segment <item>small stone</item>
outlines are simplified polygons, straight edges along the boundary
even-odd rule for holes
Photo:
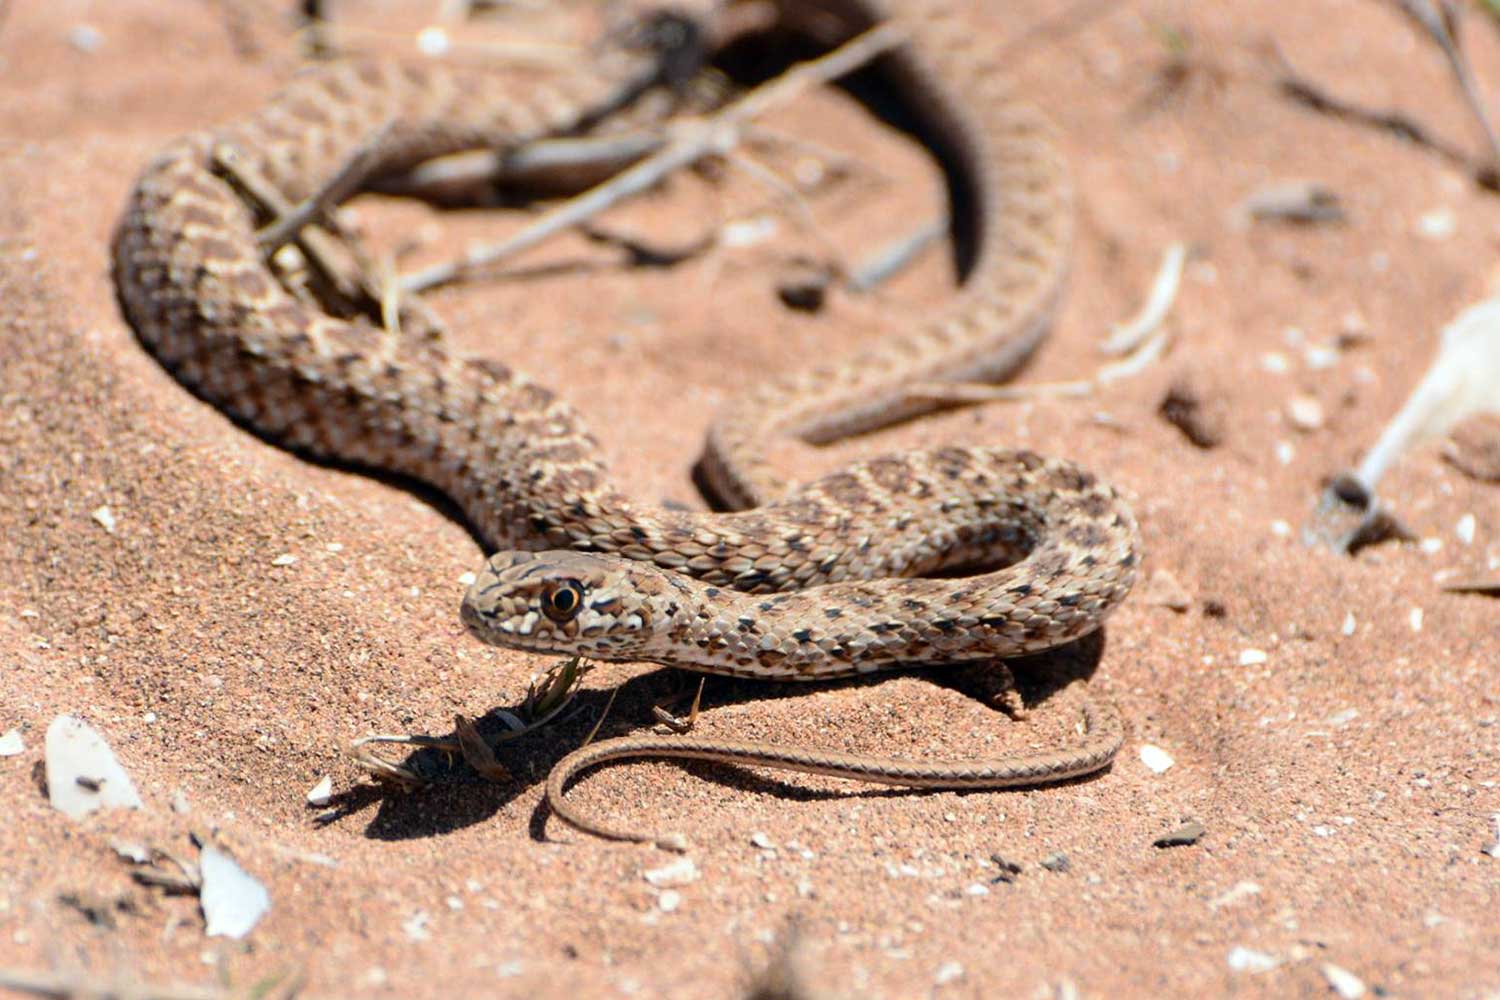
[[[153,856],[152,852],[146,844],[136,841],[116,837],[109,840],[109,846],[121,859],[135,864],[145,864],[151,861]]]
[[[1173,830],[1159,837],[1153,841],[1153,846],[1160,848],[1167,848],[1194,845],[1206,835],[1206,829],[1198,820],[1189,820]]]
[[[1059,852],[1044,857],[1039,863],[1044,869],[1057,873],[1064,873],[1070,870],[1070,862],[1066,854]]]
[[[114,534],[117,522],[115,516],[108,505],[104,505],[93,510],[90,515],[98,524],[102,526],[107,533]]]
[[[985,896],[990,894],[990,889],[984,884],[980,882],[975,882],[966,887],[964,891],[966,895],[973,896]]]
[[[1160,569],[1152,574],[1146,590],[1146,601],[1150,604],[1167,608],[1175,612],[1182,613],[1191,608],[1192,598],[1178,580],[1168,570]]]
[[[401,923],[401,927],[410,941],[426,941],[430,939],[431,933],[429,928],[431,920],[430,915],[425,911],[418,911]]]
[[[657,901],[658,907],[662,912],[669,913],[676,911],[680,907],[682,900],[681,894],[675,890],[671,889],[667,889],[660,893]]]
[[[1409,611],[1408,620],[1410,629],[1414,632],[1418,632],[1422,631],[1424,623],[1424,612],[1422,608],[1418,607],[1414,607]]]
[[[1334,964],[1325,962],[1321,966],[1321,971],[1325,979],[1333,990],[1344,1000],[1359,1000],[1366,995],[1367,989],[1364,983],[1354,974]]]
[[[763,832],[758,831],[752,833],[750,837],[751,844],[759,849],[768,851],[777,849],[775,844],[768,835]]]
[[[44,754],[48,796],[52,806],[77,821],[100,808],[142,808],[142,802],[133,783],[102,736],[88,724],[72,716],[60,715],[49,725],[45,738]]]
[[[472,586],[477,578],[475,573],[471,571],[463,574],[459,577],[457,582],[461,585],[467,587]]]
[[[676,859],[663,866],[642,872],[643,878],[654,887],[663,888],[684,886],[698,880],[702,876],[694,861],[689,857],[684,856]]]
[[[294,565],[297,561],[297,557],[289,553],[283,553],[276,556],[271,562],[272,567],[284,567]]]
[[[1336,344],[1341,350],[1347,350],[1367,342],[1371,337],[1368,325],[1362,314],[1355,310],[1350,310],[1341,317],[1338,330]]]
[[[1418,236],[1435,241],[1445,240],[1453,236],[1457,227],[1456,215],[1451,208],[1439,208],[1425,213],[1419,217],[1416,228]]]
[[[328,805],[332,798],[332,784],[331,777],[325,775],[306,793],[306,801],[311,806],[320,807]]]
[[[946,961],[936,971],[934,978],[935,986],[942,986],[955,981],[963,977],[965,973],[963,965],[956,961]]]
[[[1242,946],[1235,946],[1229,953],[1227,959],[1229,967],[1232,971],[1238,972],[1261,973],[1271,971],[1281,964],[1281,960],[1275,956]]]
[[[1295,448],[1290,442],[1284,441],[1278,441],[1274,447],[1274,455],[1279,464],[1284,465],[1290,465],[1295,458]]]
[[[1238,658],[1238,662],[1240,666],[1251,666],[1262,665],[1268,662],[1268,655],[1265,651],[1254,648],[1248,648],[1241,651]]]
[[[1347,611],[1340,630],[1342,635],[1347,636],[1345,637],[1354,635],[1357,625],[1355,617],[1352,612]]]
[[[1439,553],[1442,549],[1443,545],[1442,539],[1437,537],[1429,537],[1421,539],[1419,543],[1420,550],[1425,554],[1431,555]]]
[[[996,866],[998,870],[997,875],[993,881],[998,882],[1013,883],[1023,870],[1021,865],[1005,858],[998,853],[992,853],[990,859]]]
[[[1293,530],[1289,522],[1281,519],[1275,519],[1270,524],[1271,533],[1278,538],[1289,538]]]
[[[1325,422],[1325,414],[1321,403],[1314,397],[1302,395],[1292,397],[1286,404],[1287,417],[1292,426],[1302,432],[1309,433],[1323,427]]]
[[[206,923],[206,935],[211,936],[225,936],[238,939],[247,935],[270,908],[270,897],[264,886],[243,870],[231,856],[209,843],[200,852],[199,865],[202,875],[202,884],[199,896]]]
[[[833,279],[833,272],[828,266],[817,262],[799,258],[788,265],[786,271],[777,282],[777,295],[785,306],[798,311],[816,313],[822,309],[826,301],[827,293]]]
[[[418,50],[425,56],[432,58],[439,58],[445,56],[451,48],[451,41],[446,31],[440,27],[434,26],[429,26],[424,28],[418,33],[416,41]]]
[[[1176,763],[1171,755],[1159,747],[1149,744],[1145,744],[1140,748],[1139,755],[1143,764],[1154,773],[1160,774],[1171,768]]]
[[[103,46],[105,39],[101,31],[92,25],[86,24],[81,24],[72,28],[67,35],[68,44],[79,52],[88,55],[96,53]]]
[[[25,748],[23,739],[19,729],[14,728],[0,735],[0,757],[16,756],[24,752]]]
[[[1326,345],[1316,344],[1307,346],[1303,353],[1303,363],[1311,370],[1317,371],[1332,368],[1339,362],[1340,355],[1337,349]]]
[[[342,552],[344,548],[343,543],[333,542],[325,544],[325,550],[332,554],[336,554]]]
[[[1279,352],[1266,352],[1260,356],[1259,363],[1262,370],[1272,374],[1282,374],[1288,371],[1290,367],[1290,363],[1286,355]]]
[[[1464,545],[1471,545],[1476,537],[1477,525],[1476,517],[1471,513],[1466,513],[1459,518],[1455,526],[1455,534]]]

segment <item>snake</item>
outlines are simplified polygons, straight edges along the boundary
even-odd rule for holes
[[[478,639],[509,648],[627,662],[657,662],[712,674],[794,681],[831,680],[901,666],[993,661],[1059,647],[1096,631],[1130,591],[1139,566],[1139,528],[1122,493],[1070,461],[996,446],[951,446],[872,457],[798,484],[782,478],[768,456],[781,438],[822,445],[943,407],[942,396],[913,386],[998,381],[1015,372],[1044,337],[1066,278],[1073,227],[1071,182],[1048,119],[1005,83],[995,43],[935,0],[783,0],[771,6],[781,27],[830,47],[893,17],[907,34],[876,66],[948,176],[957,292],[927,319],[841,360],[812,363],[769,380],[728,404],[712,419],[699,468],[726,511],[690,511],[637,502],[613,485],[597,441],[565,398],[497,359],[459,355],[434,331],[391,333],[370,317],[310,302],[282,280],[257,236],[278,212],[248,196],[228,161],[268,183],[288,205],[311,198],[358,157],[360,189],[440,155],[478,148],[512,151],[544,138],[583,134],[670,82],[683,60],[660,38],[684,33],[642,31],[597,49],[587,63],[539,75],[524,86],[474,67],[358,57],[311,68],[242,120],[175,139],[139,174],[113,236],[113,277],[122,311],[142,345],[188,389],[258,435],[300,453],[400,474],[429,484],[455,501],[491,553],[461,602],[461,620]],[[589,834],[673,846],[677,838],[614,828],[579,812],[563,793],[585,770],[612,759],[666,757],[748,764],[922,788],[1011,788],[1074,778],[1107,768],[1124,741],[1117,710],[1088,701],[1077,747],[974,761],[912,761],[693,736],[628,736],[584,744],[550,771],[545,794],[553,814]]]

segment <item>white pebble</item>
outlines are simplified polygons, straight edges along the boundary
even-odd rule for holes
[[[16,756],[24,752],[24,741],[19,730],[13,728],[0,737],[0,757]]]
[[[1466,513],[1460,517],[1455,527],[1455,534],[1466,545],[1472,544],[1476,536],[1477,524],[1475,516],[1471,513]]]
[[[1335,348],[1325,345],[1311,345],[1304,350],[1303,359],[1307,367],[1312,370],[1324,370],[1335,366],[1339,359],[1339,353]]]
[[[744,248],[764,242],[774,236],[778,228],[776,220],[768,216],[759,216],[752,219],[731,222],[723,226],[720,233],[720,238],[724,245],[731,248]]]
[[[335,554],[342,552],[344,548],[343,543],[331,542],[324,545],[327,552]]]
[[[752,845],[762,850],[775,850],[775,844],[767,834],[763,832],[758,831],[752,833],[750,837],[750,841]]]
[[[97,508],[91,512],[91,516],[96,522],[102,526],[107,533],[114,533],[116,526],[116,519],[109,506],[105,505]]]
[[[1289,368],[1289,362],[1286,356],[1279,352],[1266,352],[1260,356],[1260,366],[1264,371],[1275,374],[1285,373]]]
[[[1316,398],[1309,396],[1294,396],[1286,404],[1287,416],[1293,427],[1304,432],[1309,432],[1322,428],[1326,420],[1322,405]]]
[[[67,42],[78,51],[84,54],[92,54],[98,51],[104,43],[104,36],[98,28],[88,24],[80,24],[68,31]]]
[[[1456,231],[1456,216],[1452,209],[1446,208],[1439,208],[1425,213],[1418,218],[1417,231],[1419,235],[1425,238],[1435,240],[1443,240],[1452,236]]]
[[[965,972],[963,965],[956,961],[949,961],[942,964],[937,970],[934,977],[935,985],[942,986],[959,979],[963,977]]]
[[[321,807],[327,805],[332,799],[332,786],[331,777],[325,775],[306,793],[306,800],[309,805]]]
[[[1272,534],[1280,538],[1286,538],[1291,536],[1292,532],[1292,527],[1287,521],[1280,519],[1275,519],[1270,524],[1270,529]]]
[[[1354,974],[1332,963],[1322,963],[1321,972],[1333,990],[1344,1000],[1358,1000],[1366,995],[1367,989],[1364,983]]]
[[[1145,744],[1140,748],[1139,755],[1142,763],[1154,773],[1160,774],[1171,768],[1175,762],[1174,758],[1167,752],[1161,748],[1150,744]]]
[[[472,586],[476,579],[476,574],[472,572],[466,572],[458,578],[459,584],[466,587]]]
[[[297,562],[297,557],[288,553],[282,553],[274,558],[271,562],[272,567],[284,567],[292,565]]]
[[[45,735],[44,754],[48,796],[52,805],[71,819],[78,820],[101,808],[142,808],[142,801],[132,781],[100,734],[86,723],[72,716],[60,715],[51,722]]]
[[[440,57],[446,55],[451,47],[451,43],[447,32],[436,26],[429,26],[419,32],[416,39],[417,48],[424,55],[430,57]]]
[[[1275,446],[1274,453],[1278,462],[1283,465],[1288,465],[1295,459],[1295,449],[1290,442],[1280,441]]]
[[[668,913],[674,912],[680,907],[682,899],[681,894],[675,890],[667,889],[660,893],[657,901],[659,909],[663,912]]]
[[[1352,636],[1355,632],[1357,625],[1356,619],[1352,612],[1347,612],[1341,627],[1341,633],[1345,636]]]
[[[411,941],[425,941],[430,939],[431,935],[429,928],[431,917],[426,911],[418,911],[402,923],[402,929]]]
[[[1231,970],[1237,972],[1264,973],[1277,967],[1282,962],[1276,956],[1242,946],[1237,946],[1229,952],[1227,960]]]
[[[1413,607],[1409,613],[1409,623],[1410,627],[1413,632],[1418,632],[1422,631],[1424,620],[1424,613],[1422,608],[1418,607]]]
[[[1241,651],[1239,655],[1238,662],[1240,666],[1252,666],[1264,664],[1268,662],[1268,656],[1266,652],[1262,650],[1254,648],[1248,648]]]
[[[1441,551],[1443,544],[1442,539],[1434,536],[1422,539],[1419,544],[1420,550],[1426,554],[1435,554]]]
[[[659,888],[682,886],[692,883],[701,877],[701,873],[692,859],[684,856],[676,859],[663,866],[642,872],[643,878],[650,884]]]
[[[970,896],[986,896],[990,894],[990,888],[981,882],[975,882],[966,887],[965,893]]]
[[[265,886],[246,872],[230,855],[207,843],[201,851],[199,860],[202,882],[199,898],[206,922],[206,935],[211,936],[225,936],[238,939],[247,935],[270,908],[270,898]]]

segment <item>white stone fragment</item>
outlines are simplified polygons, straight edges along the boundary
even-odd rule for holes
[[[68,44],[78,52],[88,55],[96,53],[103,46],[105,39],[103,33],[95,26],[88,24],[79,24],[71,29],[67,35]]]
[[[109,506],[103,505],[93,510],[90,515],[107,533],[114,534],[117,522],[115,516]]]
[[[1304,432],[1310,432],[1323,428],[1325,421],[1325,414],[1321,403],[1312,396],[1300,395],[1290,398],[1286,405],[1287,418],[1293,427]]]
[[[19,730],[14,728],[0,735],[0,757],[16,756],[24,752],[25,748],[24,741]]]
[[[1345,636],[1353,636],[1357,627],[1357,623],[1355,617],[1352,612],[1346,612],[1346,615],[1341,626],[1341,634]]]
[[[1238,658],[1238,662],[1240,666],[1252,666],[1264,664],[1268,662],[1268,656],[1266,652],[1262,650],[1254,648],[1248,648],[1241,651]]]
[[[701,877],[701,873],[692,858],[683,856],[655,869],[646,870],[642,874],[645,881],[658,888],[680,887],[696,881]]]
[[[1272,534],[1279,538],[1287,538],[1291,536],[1293,530],[1291,525],[1286,521],[1282,519],[1275,519],[1270,524],[1270,529]]]
[[[1267,352],[1261,355],[1259,362],[1261,369],[1269,373],[1282,374],[1289,370],[1290,365],[1286,355],[1279,352]]]
[[[1321,967],[1321,972],[1331,988],[1344,1000],[1359,1000],[1366,995],[1367,989],[1362,980],[1354,974],[1334,964],[1324,962]]]
[[[934,977],[935,985],[942,986],[955,981],[963,977],[965,973],[963,965],[957,961],[950,960],[942,964],[936,971]]]
[[[472,571],[463,573],[458,579],[458,583],[463,586],[467,587],[472,586],[476,579],[476,574]]]
[[[432,58],[442,57],[448,53],[451,47],[451,42],[447,33],[442,27],[430,26],[422,29],[417,35],[416,42],[418,50],[425,56]]]
[[[1282,963],[1277,956],[1242,946],[1235,946],[1229,953],[1227,959],[1229,967],[1234,972],[1262,973],[1272,970]]]
[[[202,878],[200,901],[206,920],[206,935],[211,936],[225,936],[237,939],[245,937],[270,908],[270,897],[264,886],[241,868],[231,856],[209,843],[201,850],[199,862]]]
[[[49,726],[45,738],[44,756],[49,799],[52,805],[75,821],[101,808],[141,808],[142,802],[133,783],[101,735],[86,723],[72,716],[62,715],[55,718]]]
[[[734,248],[750,247],[766,241],[776,234],[778,226],[774,218],[762,215],[750,219],[734,221],[723,226],[720,233],[721,242],[727,247]]]
[[[1418,632],[1422,631],[1424,622],[1424,610],[1419,607],[1415,607],[1410,610],[1408,618],[1410,628],[1414,632]]]
[[[1477,521],[1475,515],[1471,513],[1465,513],[1458,521],[1455,527],[1455,535],[1466,545],[1473,544],[1477,529]]]
[[[1452,209],[1444,207],[1432,210],[1421,215],[1417,223],[1417,233],[1424,238],[1432,240],[1446,240],[1455,234],[1457,225],[1456,215]]]
[[[1274,454],[1279,464],[1284,465],[1289,465],[1295,458],[1296,451],[1294,446],[1290,442],[1284,441],[1278,441],[1274,447]]]
[[[1419,546],[1420,550],[1425,554],[1435,554],[1441,551],[1443,544],[1442,539],[1435,536],[1424,538],[1420,541]]]
[[[657,902],[658,907],[662,912],[667,913],[675,912],[680,907],[682,900],[681,894],[675,890],[671,889],[666,889],[659,894]]]
[[[1154,773],[1159,774],[1163,773],[1175,764],[1175,760],[1168,752],[1157,746],[1150,744],[1145,744],[1140,748],[1139,755],[1140,759],[1145,766]]]
[[[401,927],[410,941],[426,941],[430,939],[431,935],[430,929],[431,917],[426,911],[418,911],[401,923]]]
[[[283,553],[276,556],[271,562],[272,567],[284,567],[294,565],[297,561],[297,557],[289,553]]]
[[[752,833],[750,837],[750,841],[752,845],[762,850],[775,850],[776,845],[766,833],[758,831]]]
[[[306,800],[309,805],[321,807],[327,805],[332,799],[332,782],[330,776],[325,775],[306,793]]]
[[[1320,344],[1314,344],[1307,347],[1303,353],[1304,364],[1311,370],[1323,370],[1333,367],[1339,360],[1340,355],[1336,348]]]

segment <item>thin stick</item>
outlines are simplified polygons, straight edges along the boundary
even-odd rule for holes
[[[1396,0],[1398,7],[1429,34],[1442,50],[1457,81],[1469,109],[1478,122],[1488,145],[1489,161],[1492,166],[1500,164],[1500,141],[1492,124],[1470,63],[1453,29],[1454,22],[1449,19],[1457,15],[1446,1],[1441,12],[1431,0]]]
[[[881,248],[854,269],[847,280],[847,287],[853,292],[864,293],[872,290],[890,279],[906,267],[927,248],[946,234],[949,230],[949,220],[945,215],[923,224],[918,228]]]
[[[278,212],[275,221],[256,232],[256,239],[267,258],[297,236],[306,225],[326,220],[327,212],[350,196],[367,177],[390,126],[386,125],[377,130],[340,168],[321,188],[285,213]]]
[[[536,222],[502,243],[474,249],[458,260],[424,269],[404,278],[401,285],[407,293],[417,293],[461,279],[477,269],[487,267],[534,246],[623,200],[657,185],[665,176],[710,154],[724,155],[737,144],[744,126],[755,117],[806,92],[810,88],[838,78],[900,44],[905,34],[890,22],[880,24],[820,58],[796,66],[708,118],[685,125],[661,150],[605,183],[543,215]]]

